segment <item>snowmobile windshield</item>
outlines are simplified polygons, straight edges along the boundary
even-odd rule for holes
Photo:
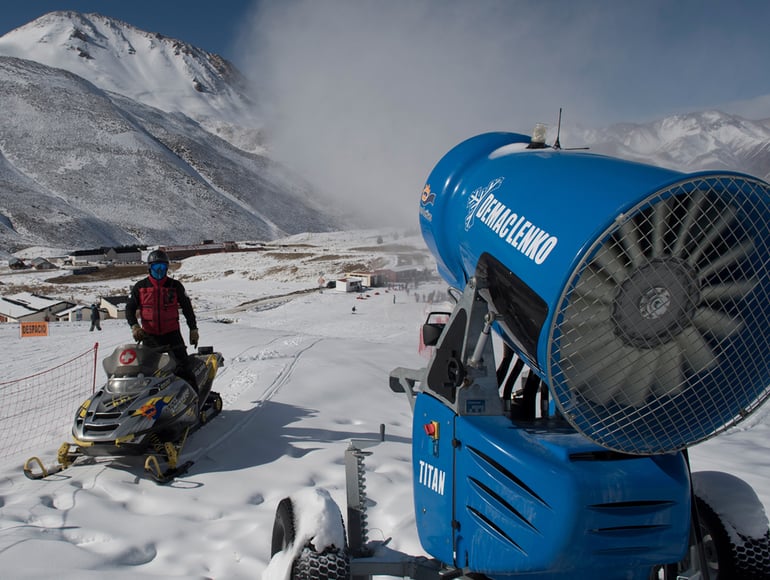
[[[113,395],[135,395],[143,391],[152,380],[141,375],[136,377],[132,376],[119,377],[111,376],[108,380],[105,391]]]
[[[130,344],[117,347],[114,352],[103,361],[103,367],[109,377],[126,377],[142,375],[151,377],[159,368],[167,366],[169,362],[169,355],[163,351],[138,344]]]

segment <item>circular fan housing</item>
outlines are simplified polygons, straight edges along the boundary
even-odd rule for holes
[[[530,138],[514,133],[487,133],[461,143],[442,158],[428,178],[420,199],[420,223],[426,243],[436,257],[439,272],[449,284],[462,289],[474,275],[489,284],[485,297],[497,315],[496,330],[548,385],[560,413],[576,428],[603,447],[634,454],[666,453],[693,445],[741,421],[770,395],[770,227],[770,185],[751,176],[730,172],[687,174],[584,152],[526,148]]]
[[[579,261],[561,297],[551,331],[548,380],[562,413],[574,426],[605,447],[640,454],[674,451],[699,442],[737,423],[767,397],[769,381],[767,340],[770,321],[768,222],[768,185],[743,176],[711,174],[687,178],[645,198],[606,229]]]

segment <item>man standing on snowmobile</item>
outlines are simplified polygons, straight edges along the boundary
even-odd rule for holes
[[[132,289],[126,307],[126,318],[131,328],[134,340],[151,347],[164,347],[173,354],[179,366],[177,374],[197,389],[197,385],[191,367],[185,343],[180,330],[179,311],[180,307],[190,330],[190,343],[196,348],[198,344],[199,336],[194,311],[190,300],[182,283],[167,276],[169,261],[167,254],[159,249],[150,253],[147,260],[149,276],[136,283]],[[137,310],[141,319],[141,326],[137,319]]]

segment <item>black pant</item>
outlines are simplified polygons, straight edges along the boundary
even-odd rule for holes
[[[177,363],[176,375],[188,382],[197,392],[198,388],[197,383],[192,366],[192,360],[187,351],[187,347],[181,334],[180,329],[172,332],[159,335],[152,335],[148,334],[142,341],[146,346],[156,348],[162,348],[172,354]]]

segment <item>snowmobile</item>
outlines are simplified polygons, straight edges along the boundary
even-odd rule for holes
[[[188,435],[220,412],[222,408],[222,397],[211,389],[217,370],[223,365],[223,356],[211,347],[201,347],[191,358],[190,366],[198,388],[194,387],[177,372],[178,365],[172,354],[162,349],[132,343],[119,346],[102,363],[108,378],[104,386],[82,403],[77,411],[72,428],[73,442],[63,443],[58,450],[57,465],[47,468],[38,457],[31,457],[24,465],[24,474],[31,479],[42,479],[69,467],[81,457],[107,457],[146,456],[144,470],[158,483],[165,483],[187,471],[193,462],[179,463],[179,457]]]

